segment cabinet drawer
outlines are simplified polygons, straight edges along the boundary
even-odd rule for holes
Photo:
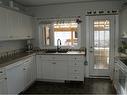
[[[84,56],[80,55],[71,55],[73,56],[68,56],[69,60],[84,60]]]
[[[21,61],[24,63],[28,63],[32,61],[33,61],[33,57],[29,57]]]
[[[51,60],[67,60],[68,57],[63,55],[39,55],[39,58],[42,60],[50,61]]]
[[[69,74],[82,74],[82,70],[79,69],[81,68],[73,68],[69,70]]]
[[[73,74],[69,76],[69,80],[78,81],[84,81],[84,77],[81,75],[75,74]]]
[[[78,67],[76,66],[80,67],[83,67],[84,66],[83,61],[70,61],[69,64],[70,67]]]

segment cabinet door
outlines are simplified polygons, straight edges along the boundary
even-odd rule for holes
[[[57,63],[50,61],[43,61],[42,66],[41,70],[42,68],[42,73],[41,71],[42,74],[41,75],[43,79],[55,79],[54,65]]]
[[[33,27],[32,26],[32,18],[31,17],[26,15],[22,15],[22,24],[24,36],[26,36],[28,38],[32,38]]]
[[[37,78],[40,79],[54,79],[54,65],[55,63],[51,61],[49,61],[43,60],[42,56],[40,55],[39,55],[37,56],[36,57],[37,71]]]
[[[22,37],[21,32],[22,34],[21,27],[20,29],[21,25],[22,21],[21,23],[22,18],[20,14],[21,13],[15,12],[10,10],[8,13],[8,22],[10,34],[9,33],[9,38],[12,39],[21,39]]]
[[[116,61],[115,65],[114,76],[114,84],[116,89],[118,90],[119,89],[118,85],[119,87],[119,68],[117,64],[118,64]]]
[[[3,94],[7,94],[7,82],[5,78],[0,78],[0,94],[2,95]]]
[[[127,37],[127,18],[126,20],[127,14],[127,8],[124,8],[124,9],[120,11],[120,31],[122,32],[120,32],[122,36],[123,36]]]
[[[8,93],[11,94],[17,94],[21,92],[24,88],[24,76],[23,65],[18,65],[20,66],[13,67],[9,69],[6,70],[7,78],[7,83]]]
[[[41,79],[42,77],[42,71],[43,61],[41,59],[41,55],[37,55],[36,58],[37,70],[37,79]]]
[[[8,39],[9,32],[7,31],[9,31],[8,28],[8,11],[5,9],[0,7],[0,40],[4,40]]]
[[[32,76],[33,72],[32,67],[33,63],[31,62],[27,63],[25,63],[25,65],[23,69],[24,69],[24,81],[25,87],[29,86],[32,82],[33,81]]]
[[[67,67],[67,61],[61,61],[63,60],[60,61],[56,60],[58,61],[54,62],[53,66],[54,64],[54,68],[55,78],[59,80],[67,80],[67,69],[68,65]]]

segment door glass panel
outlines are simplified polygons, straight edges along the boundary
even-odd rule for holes
[[[109,52],[110,38],[110,21],[108,20],[95,20],[94,23],[94,69],[108,69],[109,61]]]

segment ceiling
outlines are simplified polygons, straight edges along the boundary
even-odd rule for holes
[[[13,0],[16,1],[16,2],[21,4],[25,6],[39,6],[39,5],[60,4],[60,3],[74,3],[74,2],[106,1],[106,0]],[[119,1],[119,0],[114,0],[114,1]],[[108,0],[107,0],[108,1]],[[110,0],[109,0],[110,1]]]

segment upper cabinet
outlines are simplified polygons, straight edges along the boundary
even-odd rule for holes
[[[0,7],[0,40],[4,40],[9,38],[7,37],[9,32],[8,21],[8,11],[5,9]]]
[[[127,7],[125,8],[123,8],[120,13],[120,34],[122,38],[127,38]]]
[[[10,10],[0,7],[0,38],[1,42],[3,40],[11,40],[26,39],[32,39],[32,35],[33,31],[32,22],[32,20],[33,22],[32,17],[25,15],[21,13]]]

